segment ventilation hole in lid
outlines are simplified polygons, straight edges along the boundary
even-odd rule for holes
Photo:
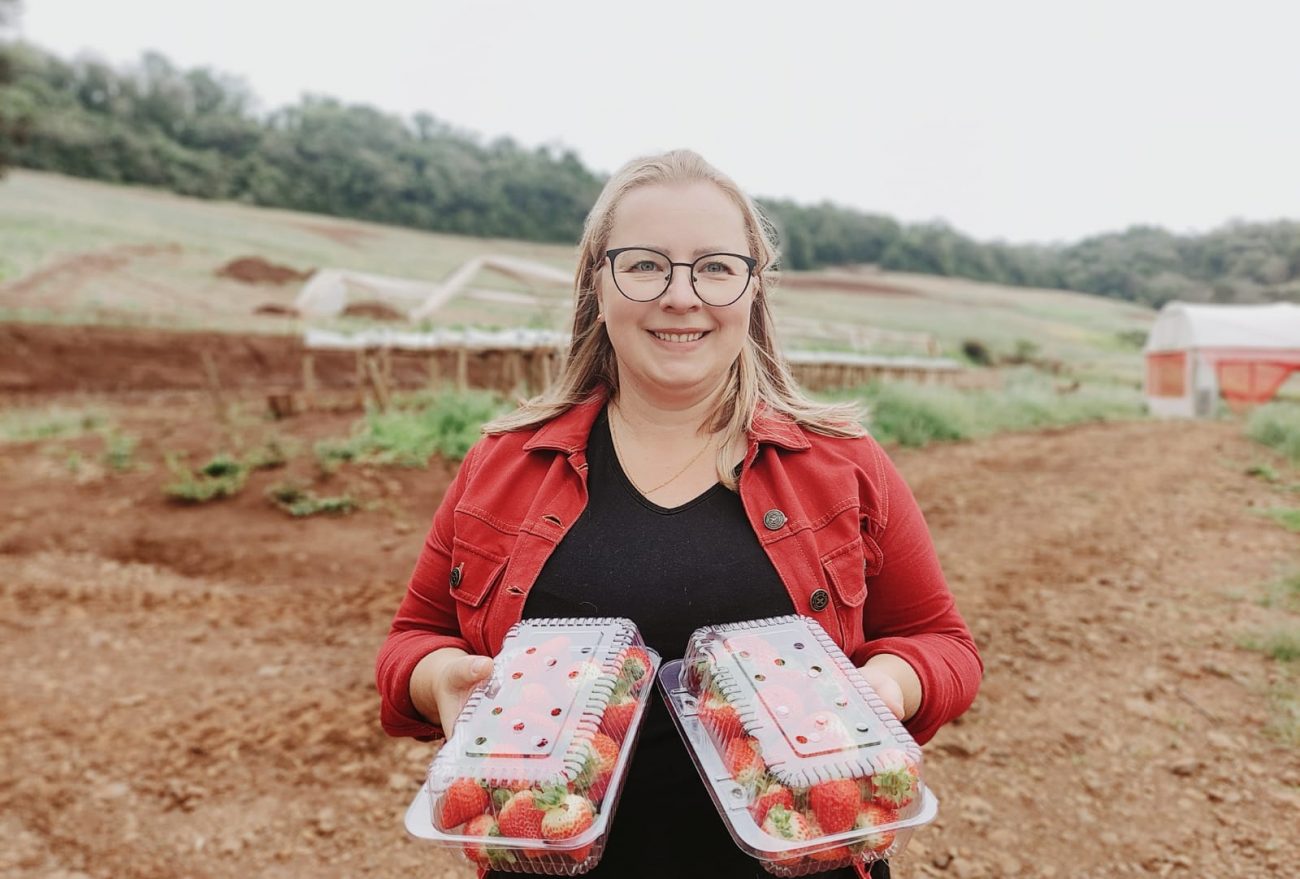
[[[552,667],[556,665],[558,661],[555,657],[548,657],[545,663],[546,667]]]
[[[801,642],[795,642],[793,645],[794,649],[804,649],[805,645]]]
[[[742,658],[747,659],[751,657],[749,651],[743,649],[737,654]]]
[[[552,709],[550,713],[553,717],[559,716],[563,711],[558,707]]]
[[[497,706],[492,709],[491,714],[494,716],[498,716],[503,712],[503,708],[501,706]]]
[[[521,671],[517,671],[512,674],[512,679],[517,680],[522,678],[523,674]]]
[[[856,725],[856,731],[866,733],[869,729],[869,725],[865,722],[861,722]]]
[[[534,645],[534,647],[530,647],[526,649],[525,653],[530,655],[537,653],[537,649]]]
[[[821,667],[817,665],[814,665],[809,668],[809,675],[815,677],[820,675],[822,671]]]
[[[475,744],[480,746],[486,743],[487,739],[483,736],[480,736],[475,739]]]
[[[802,735],[797,735],[795,738],[799,744],[806,744],[808,741],[807,737]]]
[[[580,652],[584,654],[587,654],[591,653],[592,648],[588,647],[583,647]]]
[[[761,673],[754,674],[754,679],[761,682],[766,680],[766,676]]]
[[[784,658],[777,657],[774,661],[777,666],[783,666],[786,664]]]
[[[535,742],[535,746],[540,749],[541,748],[545,748],[549,743],[548,739],[544,738],[540,738]]]
[[[517,721],[513,724],[512,729],[517,732],[523,731],[525,729],[525,725],[523,721]]]
[[[848,700],[843,696],[839,696],[835,701],[835,705],[842,708],[848,706]]]

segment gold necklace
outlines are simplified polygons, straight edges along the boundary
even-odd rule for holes
[[[644,489],[634,480],[626,465],[622,468],[625,475],[635,488],[644,496],[648,495],[666,486],[685,473],[690,466],[695,463],[712,444],[711,437],[692,458],[678,471],[668,479],[649,489]],[[612,416],[609,420],[611,434],[617,455],[621,463],[628,460],[621,450]]]

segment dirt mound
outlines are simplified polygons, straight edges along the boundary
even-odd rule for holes
[[[298,317],[299,313],[298,309],[292,306],[284,305],[277,303],[264,303],[254,308],[254,314],[272,316]]]
[[[348,303],[342,311],[343,316],[369,319],[380,321],[397,321],[404,322],[408,319],[405,313],[386,303],[375,301],[360,301]]]
[[[304,281],[311,276],[314,270],[299,271],[289,267],[276,264],[256,256],[238,258],[227,263],[216,270],[215,275],[250,284],[285,284]]]
[[[175,243],[147,243],[145,244],[121,245],[98,251],[91,251],[71,254],[58,259],[36,271],[0,286],[0,291],[16,296],[27,293],[49,284],[68,286],[86,278],[118,271],[126,267],[134,260],[177,255],[183,252],[183,247]]]

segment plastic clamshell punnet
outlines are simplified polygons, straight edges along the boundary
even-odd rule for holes
[[[577,876],[595,867],[602,855],[660,661],[658,654],[646,646],[632,621],[622,618],[529,619],[516,624],[506,635],[489,679],[474,688],[450,735],[429,768],[425,784],[407,811],[405,825],[413,836],[460,850],[472,863],[495,871]]]
[[[921,749],[816,620],[801,616],[788,616],[697,629],[683,659],[664,664],[657,678],[669,711],[726,826],[737,845],[777,876],[801,876],[892,857],[902,853],[915,829],[934,820],[939,803],[923,783]]]

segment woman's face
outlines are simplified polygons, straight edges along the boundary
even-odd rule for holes
[[[652,397],[681,399],[714,393],[739,355],[747,333],[757,281],[751,279],[741,298],[726,306],[708,306],[695,294],[687,266],[675,266],[669,288],[658,298],[647,302],[631,301],[618,290],[607,258],[596,276],[596,290],[617,361],[620,388],[633,382],[640,393]],[[607,248],[646,247],[670,256],[672,262],[691,263],[697,256],[712,252],[750,255],[742,212],[721,189],[709,182],[644,185],[626,194],[617,206]]]

